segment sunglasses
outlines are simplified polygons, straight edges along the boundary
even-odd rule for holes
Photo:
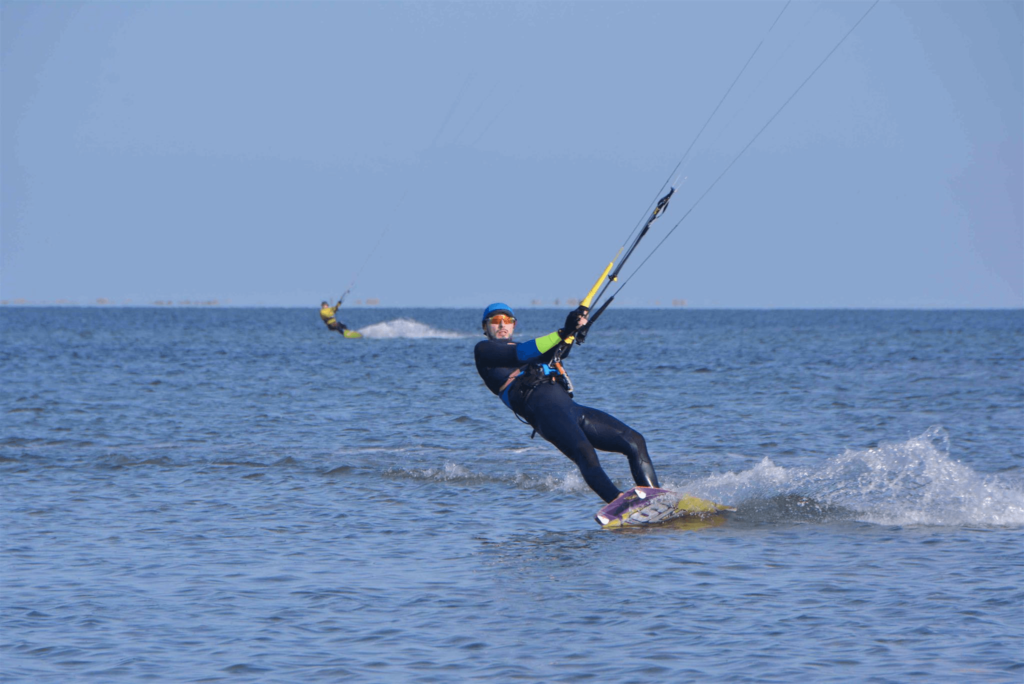
[[[497,314],[488,318],[487,321],[490,324],[498,325],[503,323],[508,326],[511,326],[515,324],[516,320],[515,318],[504,314]]]

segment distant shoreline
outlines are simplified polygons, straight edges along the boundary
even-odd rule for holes
[[[744,307],[736,306],[652,304],[646,305],[625,304],[614,307],[619,310],[656,310],[660,311],[677,310],[704,311],[833,311],[950,312],[954,311],[971,312],[1001,311],[1010,312],[1019,311],[1024,313],[1024,307],[947,307],[939,306],[817,307]],[[47,308],[76,309],[258,309],[319,310],[319,305],[292,305],[238,304],[211,302],[199,302],[132,304],[85,304],[70,302],[27,302],[0,300],[0,309],[43,309]],[[406,306],[396,305],[354,304],[343,306],[348,310],[434,310],[438,309],[459,310],[476,310],[480,306],[458,306],[444,305],[432,306],[414,305]],[[538,304],[520,305],[516,308],[527,310],[563,309],[577,304],[569,302],[562,304]]]

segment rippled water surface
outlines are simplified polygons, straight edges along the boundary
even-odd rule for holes
[[[680,522],[641,530],[601,531],[591,518],[600,505],[566,458],[531,433],[481,385],[471,358],[479,327],[478,311],[354,309],[340,317],[366,337],[350,341],[324,329],[315,309],[0,309],[0,512],[0,679],[15,682],[124,681],[499,681],[1020,682],[1024,675],[1024,312],[760,311],[610,311],[568,362],[580,402],[608,410],[645,434],[662,484],[737,507],[728,519]],[[565,311],[520,311],[520,339],[557,329]],[[602,459],[614,480],[628,485],[625,459],[609,453]]]

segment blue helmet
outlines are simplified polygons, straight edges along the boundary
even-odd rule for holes
[[[515,318],[515,315],[511,307],[506,304],[499,302],[491,304],[485,308],[482,318],[482,323],[486,323],[487,319],[493,315],[503,313]]]

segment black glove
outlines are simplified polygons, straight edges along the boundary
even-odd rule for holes
[[[567,315],[563,329],[559,330],[560,337],[563,339],[573,335],[579,328],[579,319],[588,313],[588,307],[579,306]]]
[[[583,344],[585,340],[589,327],[584,327],[577,330],[575,334],[575,342],[578,344]]]

